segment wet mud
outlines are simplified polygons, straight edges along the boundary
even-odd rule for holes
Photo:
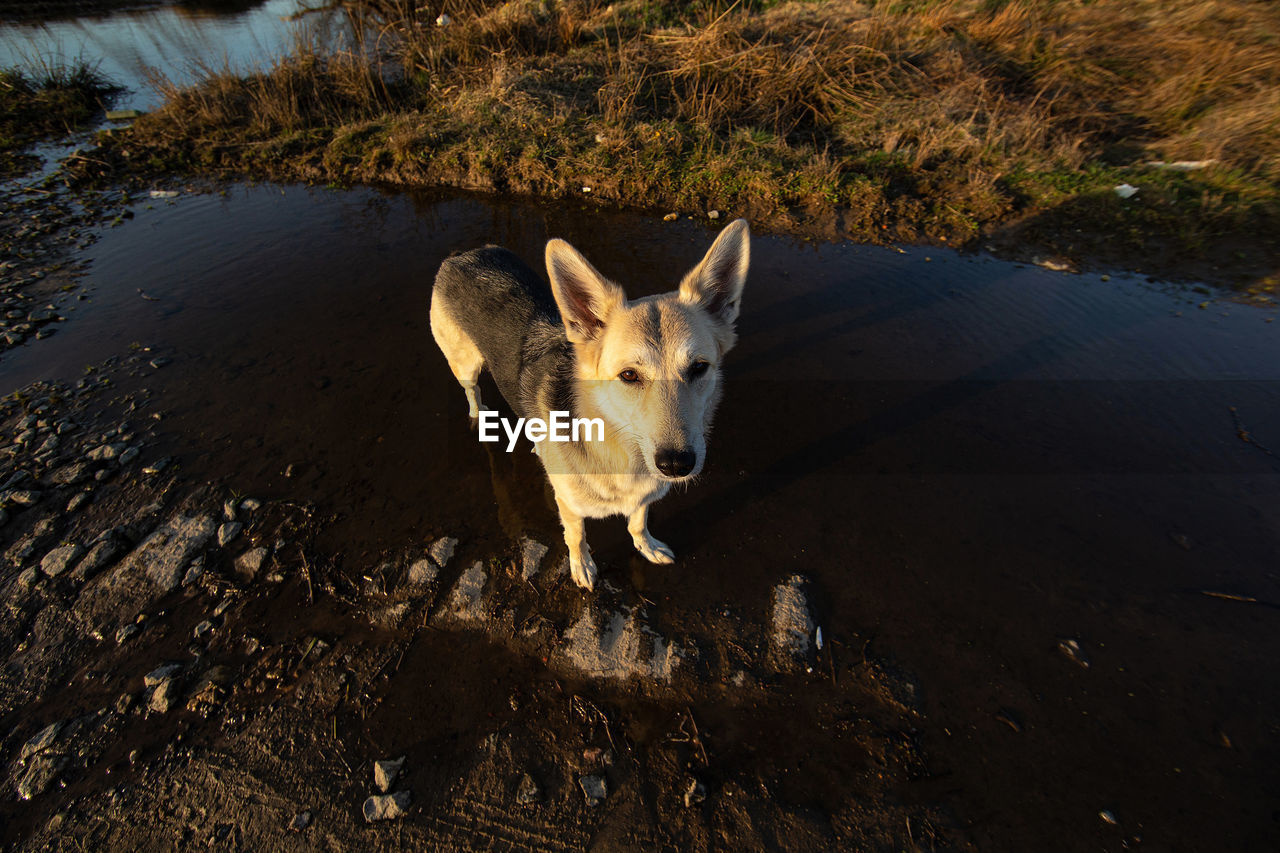
[[[702,255],[714,230],[566,205],[503,204],[469,197],[231,186],[224,193],[142,202],[86,252],[92,263],[59,305],[58,335],[17,345],[0,356],[0,391],[27,389],[3,413],[9,472],[26,471],[5,511],[3,591],[11,615],[2,744],[12,792],[49,776],[41,794],[3,800],[6,844],[21,850],[60,846],[515,849],[1267,849],[1277,842],[1274,659],[1280,517],[1276,312],[1134,278],[1070,275],[943,251],[810,244],[759,234],[725,393],[702,481],[655,506],[651,529],[677,552],[675,567],[651,566],[633,553],[621,519],[589,523],[602,589],[588,596],[568,582],[556,516],[535,456],[481,447],[468,426],[464,399],[430,337],[426,313],[434,270],[449,252],[494,242],[536,261],[548,236],[566,237],[634,296],[667,289]],[[406,758],[391,792],[410,792],[404,816],[366,824],[374,760]],[[803,591],[806,644],[781,648],[774,617],[787,588]],[[91,575],[44,559],[69,544],[89,555],[107,530],[117,552]],[[51,746],[23,748],[54,722]],[[229,513],[243,527],[219,544]],[[64,507],[87,487],[92,497],[74,512]],[[168,661],[178,670],[143,680]]]

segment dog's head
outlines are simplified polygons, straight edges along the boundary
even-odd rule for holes
[[[548,273],[568,336],[576,352],[580,392],[616,435],[628,437],[653,477],[673,481],[691,478],[701,471],[705,458],[706,438],[720,393],[719,364],[736,340],[734,327],[749,265],[749,227],[741,218],[724,228],[700,263],[686,275],[675,292],[628,301],[621,287],[603,277],[577,250],[563,240],[553,239],[545,247]]]

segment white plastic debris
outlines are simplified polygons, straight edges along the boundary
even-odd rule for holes
[[[438,16],[435,23],[439,27],[445,27],[453,23],[451,18],[447,13],[443,13]]]
[[[150,190],[150,198],[157,199],[169,199],[178,197],[179,192],[170,190]]]
[[[1140,189],[1127,183],[1124,183],[1113,188],[1116,195],[1123,199],[1128,199],[1135,195]]]

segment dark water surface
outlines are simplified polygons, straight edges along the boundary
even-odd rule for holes
[[[596,522],[590,532],[603,577],[689,610],[756,606],[778,580],[797,570],[814,577],[837,653],[855,655],[868,645],[918,679],[932,777],[899,796],[950,805],[982,849],[1274,849],[1280,841],[1277,656],[1280,641],[1280,459],[1239,438],[1231,407],[1260,444],[1280,450],[1280,325],[1269,312],[1133,280],[1072,276],[944,251],[813,244],[757,235],[736,350],[726,360],[727,389],[702,482],[656,505],[651,526],[681,558],[675,568],[637,568],[621,521]],[[450,251],[501,242],[536,265],[547,237],[566,237],[635,296],[667,289],[703,254],[715,232],[697,224],[571,207],[357,191],[241,187],[144,209],[93,247],[88,292],[55,337],[3,354],[0,378],[5,393],[37,378],[70,378],[137,341],[174,361],[137,380],[161,399],[174,448],[191,477],[219,477],[246,494],[312,500],[344,514],[330,535],[350,555],[375,555],[445,532],[500,547],[524,531],[553,542],[558,528],[535,465],[525,459],[503,476],[468,431],[464,398],[431,339],[426,316],[434,270]],[[1062,639],[1078,639],[1088,669],[1058,651]],[[1205,590],[1255,598],[1249,603],[1205,596]]]

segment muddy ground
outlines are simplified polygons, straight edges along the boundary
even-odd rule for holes
[[[673,570],[634,557],[619,524],[590,528],[604,583],[590,596],[571,585],[541,472],[530,453],[486,454],[467,431],[461,395],[429,339],[424,314],[431,273],[449,250],[495,240],[532,259],[548,235],[567,236],[610,273],[651,292],[701,256],[712,232],[700,223],[459,198],[229,186],[199,198],[166,183],[156,199],[131,191],[76,196],[54,186],[6,199],[2,372],[16,388],[0,418],[5,669],[0,682],[3,842],[7,849],[271,849],[620,850],[1269,849],[1278,838],[1274,637],[1280,495],[1275,448],[1274,311],[1150,283],[1060,276],[982,258],[805,245],[758,234],[741,335],[704,481],[655,509],[654,529],[682,558]],[[404,759],[382,800],[374,763]],[[826,419],[795,419],[820,399]]]

